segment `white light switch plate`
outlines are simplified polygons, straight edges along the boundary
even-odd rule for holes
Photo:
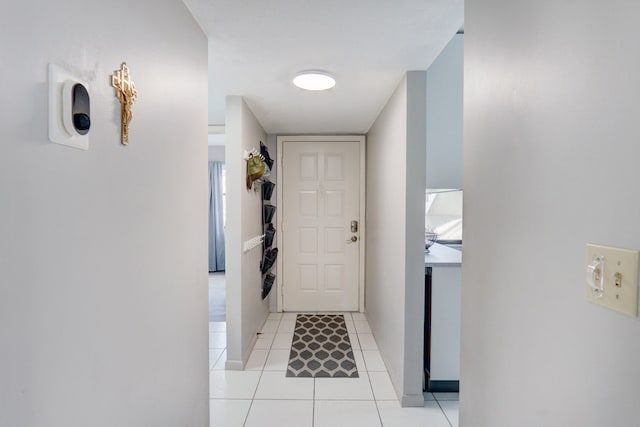
[[[585,298],[589,301],[632,316],[638,317],[638,266],[640,258],[640,251],[588,244],[586,261],[587,267],[597,258],[603,259],[601,266],[601,272],[603,280],[603,291],[597,291],[587,282],[585,286]]]

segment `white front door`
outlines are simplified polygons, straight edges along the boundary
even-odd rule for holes
[[[281,163],[279,180],[282,193],[279,221],[281,225],[281,274],[279,290],[282,297],[282,308],[286,311],[354,311],[360,308],[361,275],[363,223],[363,190],[361,163],[364,158],[364,137],[281,137]]]

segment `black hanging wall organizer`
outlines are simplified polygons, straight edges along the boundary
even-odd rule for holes
[[[261,187],[262,199],[262,220],[264,237],[262,249],[262,259],[260,267],[262,274],[262,300],[268,296],[275,281],[275,275],[269,272],[275,264],[278,253],[278,249],[273,247],[276,230],[272,222],[276,211],[276,206],[272,205],[270,201],[275,187],[274,183],[265,178],[262,183]],[[265,164],[272,170],[274,162],[270,157],[266,146],[260,141],[260,153],[265,159]]]

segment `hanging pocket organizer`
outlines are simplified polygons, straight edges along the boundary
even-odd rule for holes
[[[271,249],[267,250],[264,256],[261,269],[262,273],[263,274],[267,273],[269,270],[275,263],[278,253],[278,248],[273,248],[275,249]]]
[[[270,181],[266,180],[262,183],[262,199],[263,201],[267,201],[271,199],[272,194],[275,187],[275,184]]]
[[[276,207],[272,205],[267,205],[266,203],[263,207],[263,213],[264,223],[270,223],[272,220],[276,210]]]
[[[261,189],[262,207],[262,221],[264,237],[263,242],[263,254],[260,266],[260,270],[262,274],[262,299],[265,299],[269,294],[275,282],[275,275],[268,272],[275,264],[278,252],[278,248],[272,248],[275,238],[276,230],[272,222],[277,208],[270,203],[276,184],[265,178],[270,174],[265,174],[262,179]],[[274,165],[274,161],[270,156],[267,147],[260,141],[260,158],[263,159],[267,169],[270,173]]]
[[[262,298],[264,299],[269,293],[274,283],[275,279],[275,275],[268,273],[270,274],[266,274],[266,275],[263,282],[262,293]]]
[[[272,223],[269,223],[265,231],[265,233],[264,244],[265,248],[270,248],[272,245],[275,237],[276,231]]]

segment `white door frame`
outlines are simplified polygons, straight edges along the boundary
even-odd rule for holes
[[[315,135],[311,135],[299,136],[294,135],[290,136],[277,136],[277,147],[276,170],[278,171],[276,185],[277,192],[276,203],[277,210],[276,213],[277,218],[276,225],[276,240],[279,253],[283,254],[283,245],[282,232],[283,228],[282,215],[277,212],[282,212],[283,200],[283,194],[281,182],[283,167],[283,142],[297,142],[301,143],[310,142],[338,142],[342,141],[347,142],[358,142],[360,154],[360,173],[359,228],[360,251],[359,252],[359,279],[358,290],[359,307],[358,311],[364,312],[365,300],[365,258],[366,238],[365,209],[366,205],[365,201],[366,191],[366,147],[364,135],[341,135],[337,136]],[[283,269],[283,256],[278,256],[277,261],[276,287],[277,291],[277,311],[282,313],[283,309],[282,284],[281,280]]]

